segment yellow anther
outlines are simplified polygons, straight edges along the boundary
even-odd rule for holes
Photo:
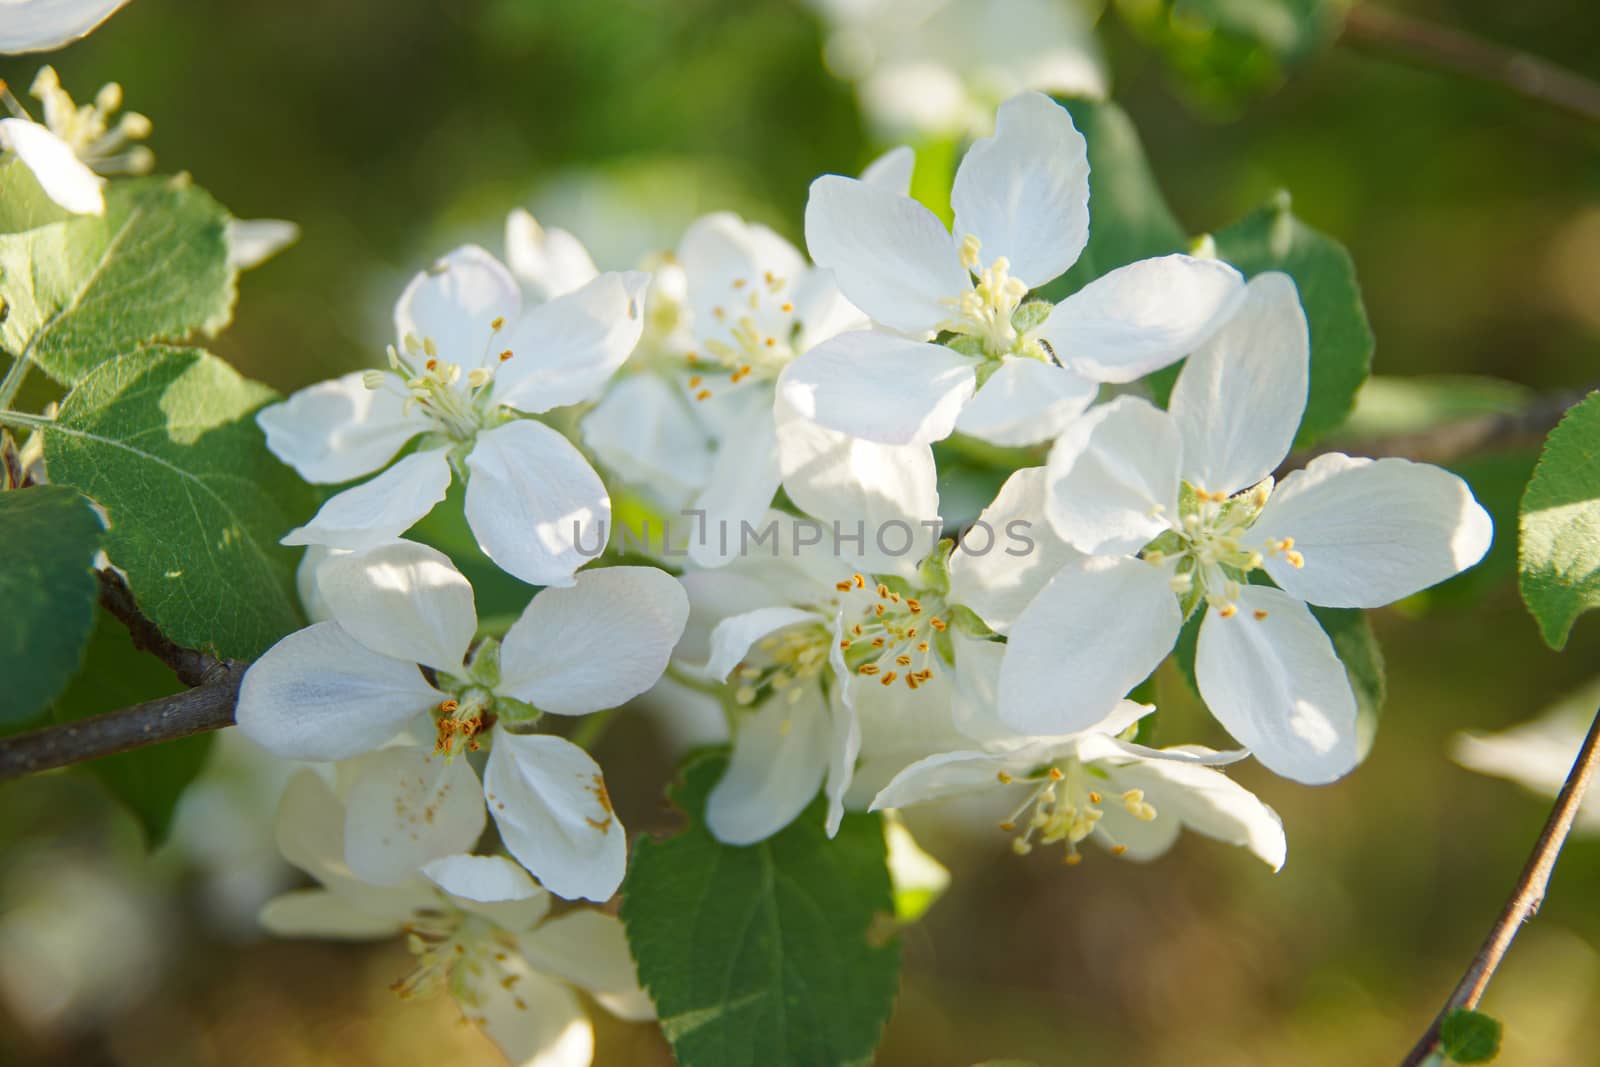
[[[513,351],[509,349],[500,352],[498,358],[501,363],[509,360],[513,357]]]
[[[1120,856],[1127,852],[1127,846],[1120,844],[1112,846],[1110,850],[1113,855]]]
[[[1011,784],[1014,780],[1012,775],[1005,771],[1002,770],[997,773],[997,780],[1002,784]]]
[[[703,380],[702,376],[698,375],[693,375],[688,380],[688,386],[692,389],[698,389]]]
[[[1057,767],[1052,767],[1049,769],[1048,776],[1051,781],[1061,781],[1064,777],[1064,773]]]
[[[870,676],[877,674],[879,670],[876,664],[870,663],[861,665],[858,669],[858,673],[863,675]]]
[[[732,288],[736,290],[742,290],[748,283],[747,279],[741,278],[737,278],[732,281]]]
[[[492,330],[497,332],[505,326],[505,318],[498,316],[491,321],[491,326]]]
[[[880,680],[880,683],[885,686],[889,686],[900,677],[897,672],[892,670],[885,673]]]
[[[1229,603],[1222,606],[1219,610],[1219,614],[1221,618],[1226,619],[1231,618],[1237,614],[1237,605]]]
[[[1065,856],[1063,861],[1065,865],[1070,867],[1079,865],[1082,861],[1082,854],[1076,851],[1070,851]]]
[[[712,395],[711,389],[702,389],[695,394],[695,400],[702,401],[709,399]]]
[[[1016,828],[1016,822],[1009,820],[1005,820],[998,824],[1000,830],[1007,833],[1015,832]]]
[[[437,346],[433,338],[429,337],[423,337],[423,349],[426,354],[431,357],[436,357],[438,354]]]
[[[960,260],[963,266],[970,270],[976,270],[980,262],[979,256],[981,248],[981,243],[977,235],[969,234],[963,238],[960,250]]]
[[[1304,557],[1300,552],[1291,550],[1285,553],[1285,560],[1294,568],[1299,569],[1303,567],[1304,563]]]
[[[1103,798],[1101,794],[1095,791],[1091,791],[1088,795],[1090,802],[1094,804],[1100,804]]]
[[[1266,610],[1258,609],[1253,612],[1253,618],[1259,621],[1267,619],[1270,613]]]

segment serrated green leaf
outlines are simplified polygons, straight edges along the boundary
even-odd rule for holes
[[[73,215],[49,199],[29,168],[19,160],[13,159],[0,165],[0,234],[19,233],[46,225],[71,219]]]
[[[1600,393],[1593,393],[1570,410],[1549,436],[1521,504],[1519,569],[1521,593],[1547,644],[1558,650],[1564,646],[1577,616],[1600,605]]]
[[[61,692],[79,665],[92,627],[98,588],[92,565],[105,530],[88,500],[75,490],[54,484],[0,492],[0,638],[0,730],[25,724]]]
[[[105,507],[111,519],[106,548],[113,562],[127,573],[128,583],[142,610],[175,642],[228,657],[253,658],[301,623],[291,575],[296,555],[276,542],[310,508],[310,490],[269,454],[252,414],[277,396],[267,387],[243,378],[221,360],[197,349],[151,348],[102,363],[64,399],[57,420],[46,429],[45,454],[52,480],[81,490]]]
[[[237,273],[228,266],[227,212],[207,194],[182,177],[129,180],[108,185],[104,216],[81,216],[25,232],[0,236],[0,294],[9,310],[0,327],[0,346],[14,355],[25,354],[60,383],[75,384],[108,356],[154,341],[181,341],[198,332],[214,333],[231,319]]]
[[[1307,405],[1295,441],[1296,447],[1306,447],[1341,425],[1351,411],[1356,394],[1370,373],[1374,342],[1349,254],[1338,242],[1303,223],[1291,213],[1287,194],[1279,194],[1274,201],[1215,234],[1217,255],[1249,277],[1267,271],[1285,271],[1295,280],[1308,322],[1311,345],[1310,385]]]
[[[107,612],[96,609],[92,634],[84,653],[83,668],[51,707],[51,719],[60,724],[147,701],[179,691],[182,687],[168,667],[159,660],[135,647],[125,627]],[[154,848],[166,838],[180,794],[202,770],[213,739],[209,732],[75,765],[74,771],[93,775],[111,795],[124,805],[143,829],[148,846]]]
[[[1469,1064],[1490,1062],[1498,1055],[1502,1036],[1502,1025],[1499,1020],[1479,1012],[1462,1009],[1452,1013],[1440,1024],[1440,1046],[1449,1058],[1458,1063]]]
[[[1111,270],[1137,260],[1183,250],[1187,245],[1187,233],[1172,213],[1154,177],[1132,121],[1117,104],[1077,99],[1061,100],[1086,140],[1090,167],[1090,229],[1088,243],[1078,261],[1061,278],[1042,289],[1045,298],[1056,302]]]
[[[848,815],[833,841],[824,834],[822,801],[815,802],[784,831],[754,846],[732,847],[717,842],[700,822],[706,797],[727,763],[719,756],[690,764],[672,796],[692,821],[687,829],[669,840],[639,842],[623,890],[622,916],[642,981],[657,1008],[662,1027],[682,1067],[845,1067],[869,1063],[898,986],[899,945],[868,940],[876,919],[894,914],[884,836],[877,816]]]

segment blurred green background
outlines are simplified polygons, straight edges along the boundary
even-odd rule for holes
[[[186,169],[239,216],[293,218],[304,228],[300,244],[244,278],[237,321],[215,347],[246,372],[285,391],[380,359],[391,303],[408,273],[465,238],[500,251],[504,213],[519,204],[588,238],[603,266],[624,267],[701,211],[730,206],[798,238],[807,183],[821,171],[853,172],[876,153],[851,91],[821,65],[822,30],[810,9],[786,0],[470,0],[458,3],[136,0],[89,40],[49,59],[80,98],[115,77],[132,107],[152,115],[160,169]],[[1276,877],[1240,851],[1193,838],[1151,867],[1095,855],[1074,871],[924,818],[911,826],[956,875],[953,889],[907,937],[903,994],[878,1062],[886,1067],[961,1066],[996,1057],[1055,1064],[1325,1065],[1396,1062],[1448,991],[1505,897],[1548,806],[1509,785],[1460,771],[1445,756],[1455,730],[1500,728],[1525,718],[1600,670],[1600,622],[1583,621],[1564,655],[1545,650],[1507,580],[1467,607],[1375,614],[1389,666],[1390,700],[1370,760],[1338,785],[1312,790],[1244,768],[1240,776],[1284,815],[1291,859]],[[1600,378],[1600,129],[1479,85],[1332,47],[1225,122],[1188,105],[1161,62],[1109,18],[1101,24],[1118,100],[1133,114],[1172,206],[1194,231],[1223,226],[1284,186],[1302,218],[1346,243],[1358,265],[1384,375],[1475,372],[1550,390]],[[0,1064],[325,1065],[499,1062],[489,1041],[457,1023],[447,999],[402,1004],[385,987],[407,966],[403,948],[264,942],[216,900],[260,858],[228,851],[251,835],[225,825],[145,862],[137,830],[84,776],[56,776],[6,787],[0,802]],[[1506,1064],[1591,1063],[1600,1044],[1600,842],[1570,845],[1547,903],[1492,988],[1484,1008],[1507,1021]],[[1600,76],[1600,21],[1588,2],[1441,0],[1400,6]],[[608,737],[599,755],[630,828],[663,828],[658,750],[643,720]],[[650,1029],[601,1023],[599,1064],[669,1063]],[[1163,742],[1189,740],[1202,721],[1180,684],[1164,676]],[[0,61],[0,76],[26,87],[37,64],[28,57]],[[270,819],[241,785],[239,810]]]

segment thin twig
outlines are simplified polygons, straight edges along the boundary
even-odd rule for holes
[[[1559,855],[1600,761],[1600,711],[1595,719],[1538,840],[1504,908],[1445,1005],[1404,1060],[1400,1067],[1418,1067],[1438,1050],[1440,1027],[1452,1012],[1476,1007],[1522,925],[1540,909]]]
[[[1500,86],[1523,97],[1594,122],[1600,122],[1600,84],[1548,60],[1496,44],[1449,26],[1436,24],[1380,6],[1357,2],[1346,12],[1341,40],[1358,48],[1425,67],[1449,72]]]
[[[1291,454],[1275,474],[1280,479],[1289,472],[1304,467],[1317,456],[1330,452],[1340,452],[1376,458],[1398,457],[1420,462],[1446,465],[1466,457],[1537,446],[1570,408],[1582,400],[1598,386],[1559,391],[1537,398],[1520,410],[1476,416],[1445,423],[1422,431],[1323,446]]]
[[[216,670],[220,662],[211,655],[179,645],[164,634],[139,608],[130,589],[119,573],[109,568],[96,571],[100,586],[100,605],[126,627],[136,648],[154,655],[173,670],[183,684],[192,687],[202,685]]]

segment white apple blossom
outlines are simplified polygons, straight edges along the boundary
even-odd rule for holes
[[[90,33],[125,4],[129,0],[0,0],[0,53],[14,54],[54,50]]]
[[[1214,767],[1243,758],[1244,752],[1218,753],[1195,745],[1157,750],[1127,740],[1126,730],[1154,708],[1124,700],[1105,720],[1086,731],[1066,736],[1023,739],[982,749],[934,754],[904,769],[872,800],[872,810],[900,808],[946,797],[979,792],[993,792],[1005,795],[1009,812],[999,828],[1014,835],[1013,849],[1021,855],[1031,851],[1035,844],[1064,844],[1067,865],[1080,863],[1079,843],[1090,838],[1116,855],[1138,860],[1152,859],[1168,851],[1184,828],[1249,850],[1277,871],[1285,863],[1286,843],[1281,821],[1273,810]]]
[[[1510,780],[1538,795],[1553,798],[1561,791],[1600,704],[1600,681],[1594,681],[1562,699],[1532,719],[1496,733],[1469,732],[1456,735],[1451,747],[1451,756],[1459,765],[1476,772]],[[1581,804],[1574,827],[1575,832],[1600,836],[1600,795],[1590,791]]]
[[[506,261],[511,271],[526,288],[532,301],[543,303],[577,290],[600,275],[588,251],[578,238],[564,229],[544,229],[529,211],[518,208],[508,215],[505,235]]]
[[[257,219],[249,220],[229,219],[226,231],[228,246],[228,262],[231,268],[242,271],[258,266],[298,240],[300,233],[298,225],[291,221],[275,219]]]
[[[359,549],[393,540],[429,512],[445,495],[453,475],[466,482],[465,516],[481,548],[501,569],[534,585],[568,585],[587,557],[579,545],[599,545],[610,516],[610,496],[588,461],[563,435],[532,417],[596,397],[638,341],[643,323],[639,301],[648,278],[636,272],[606,274],[523,315],[516,280],[494,257],[477,246],[464,246],[413,278],[395,307],[398,347],[389,347],[389,371],[357,372],[309,387],[257,415],[272,452],[312,483],[341,483],[382,470],[375,478],[330,498],[309,523],[291,532],[282,542]],[[390,461],[412,438],[422,436],[420,446],[391,466]]]
[[[365,821],[349,857],[352,868],[369,881],[394,880],[441,854],[460,827],[482,826],[485,798],[507,849],[555,894],[606,900],[621,882],[626,860],[625,834],[612,811],[599,767],[584,750],[560,737],[530,731],[544,714],[573,716],[618,706],[650,688],[661,675],[687,620],[687,599],[676,580],[654,568],[616,567],[581,572],[572,587],[541,590],[500,640],[473,641],[478,627],[471,587],[443,554],[420,544],[398,542],[359,553],[331,556],[317,569],[315,585],[330,619],[285,637],[249,668],[241,688],[237,717],[242,732],[277,756],[335,762],[367,754],[350,805]],[[434,748],[385,747],[420,718]],[[481,794],[471,765],[461,754],[490,745]]]
[[[1050,522],[1062,539],[1094,557],[1063,567],[1012,626],[1000,691],[1002,717],[1018,730],[1034,734],[1071,732],[1095,722],[1168,654],[1188,613],[1204,606],[1194,667],[1199,689],[1219,722],[1272,771],[1308,783],[1331,782],[1357,763],[1356,702],[1343,666],[1307,604],[1344,608],[1380,607],[1446,579],[1479,561],[1490,543],[1493,524],[1462,479],[1442,469],[1399,459],[1370,460],[1325,453],[1275,487],[1270,476],[1289,450],[1306,403],[1309,369],[1308,328],[1291,278],[1272,272],[1251,280],[1245,303],[1229,324],[1185,364],[1166,412],[1127,396],[1089,412],[1056,441],[1048,465]]]
[[[710,682],[727,683],[741,712],[728,771],[709,796],[706,824],[718,838],[737,845],[760,840],[787,825],[825,784],[828,801],[827,830],[835,833],[846,806],[861,807],[900,767],[927,754],[988,739],[998,733],[993,697],[1004,645],[995,640],[1039,588],[1076,552],[1058,540],[1043,521],[1043,468],[1015,472],[979,522],[989,533],[979,545],[942,544],[908,577],[872,573],[827,541],[811,550],[777,540],[769,557],[749,553],[722,569],[688,573],[683,580],[691,602],[691,620],[675,659]]]
[[[303,770],[290,781],[279,807],[276,838],[285,857],[319,882],[319,887],[292,891],[267,902],[261,913],[261,924],[278,936],[344,940],[372,940],[403,935],[416,959],[414,968],[391,987],[404,999],[448,989],[466,1019],[481,1028],[514,1064],[542,1067],[588,1067],[593,1057],[593,1029],[573,989],[583,990],[614,1015],[633,1021],[653,1018],[653,1009],[639,984],[620,921],[594,909],[578,909],[550,918],[550,896],[517,865],[501,857],[465,854],[473,841],[458,836],[455,852],[430,862],[396,884],[371,884],[352,874],[346,864],[347,800],[313,771]]]
[[[995,136],[974,143],[957,170],[952,195],[954,230],[949,232],[930,210],[908,197],[853,179],[830,175],[814,181],[806,212],[806,238],[814,261],[833,271],[841,291],[883,329],[849,331],[813,348],[784,371],[779,389],[796,412],[835,431],[890,445],[927,445],[958,431],[1001,445],[1026,445],[1050,439],[1087,408],[1101,383],[1131,382],[1192,352],[1223,323],[1242,297],[1243,279],[1227,264],[1178,254],[1134,262],[1105,274],[1053,307],[1024,298],[1071,267],[1085,246],[1089,230],[1090,183],[1086,146],[1066,110],[1039,93],[1023,93],[1000,106]]]
[[[890,137],[952,137],[990,132],[995,106],[1024,90],[1100,98],[1107,92],[1107,77],[1086,10],[1075,0],[812,0],[830,27],[824,57],[833,73],[856,84],[862,111],[872,124]]]
[[[13,117],[0,119],[0,149],[14,156],[31,171],[49,198],[73,214],[104,214],[103,175],[142,174],[152,169],[153,155],[147,147],[130,143],[149,136],[152,122],[142,114],[126,111],[113,125],[112,118],[122,105],[122,88],[116,83],[108,83],[97,93],[93,104],[79,107],[62,87],[53,68],[45,65],[38,73],[29,93],[41,102],[44,122],[36,122],[1,80],[0,102]]]

